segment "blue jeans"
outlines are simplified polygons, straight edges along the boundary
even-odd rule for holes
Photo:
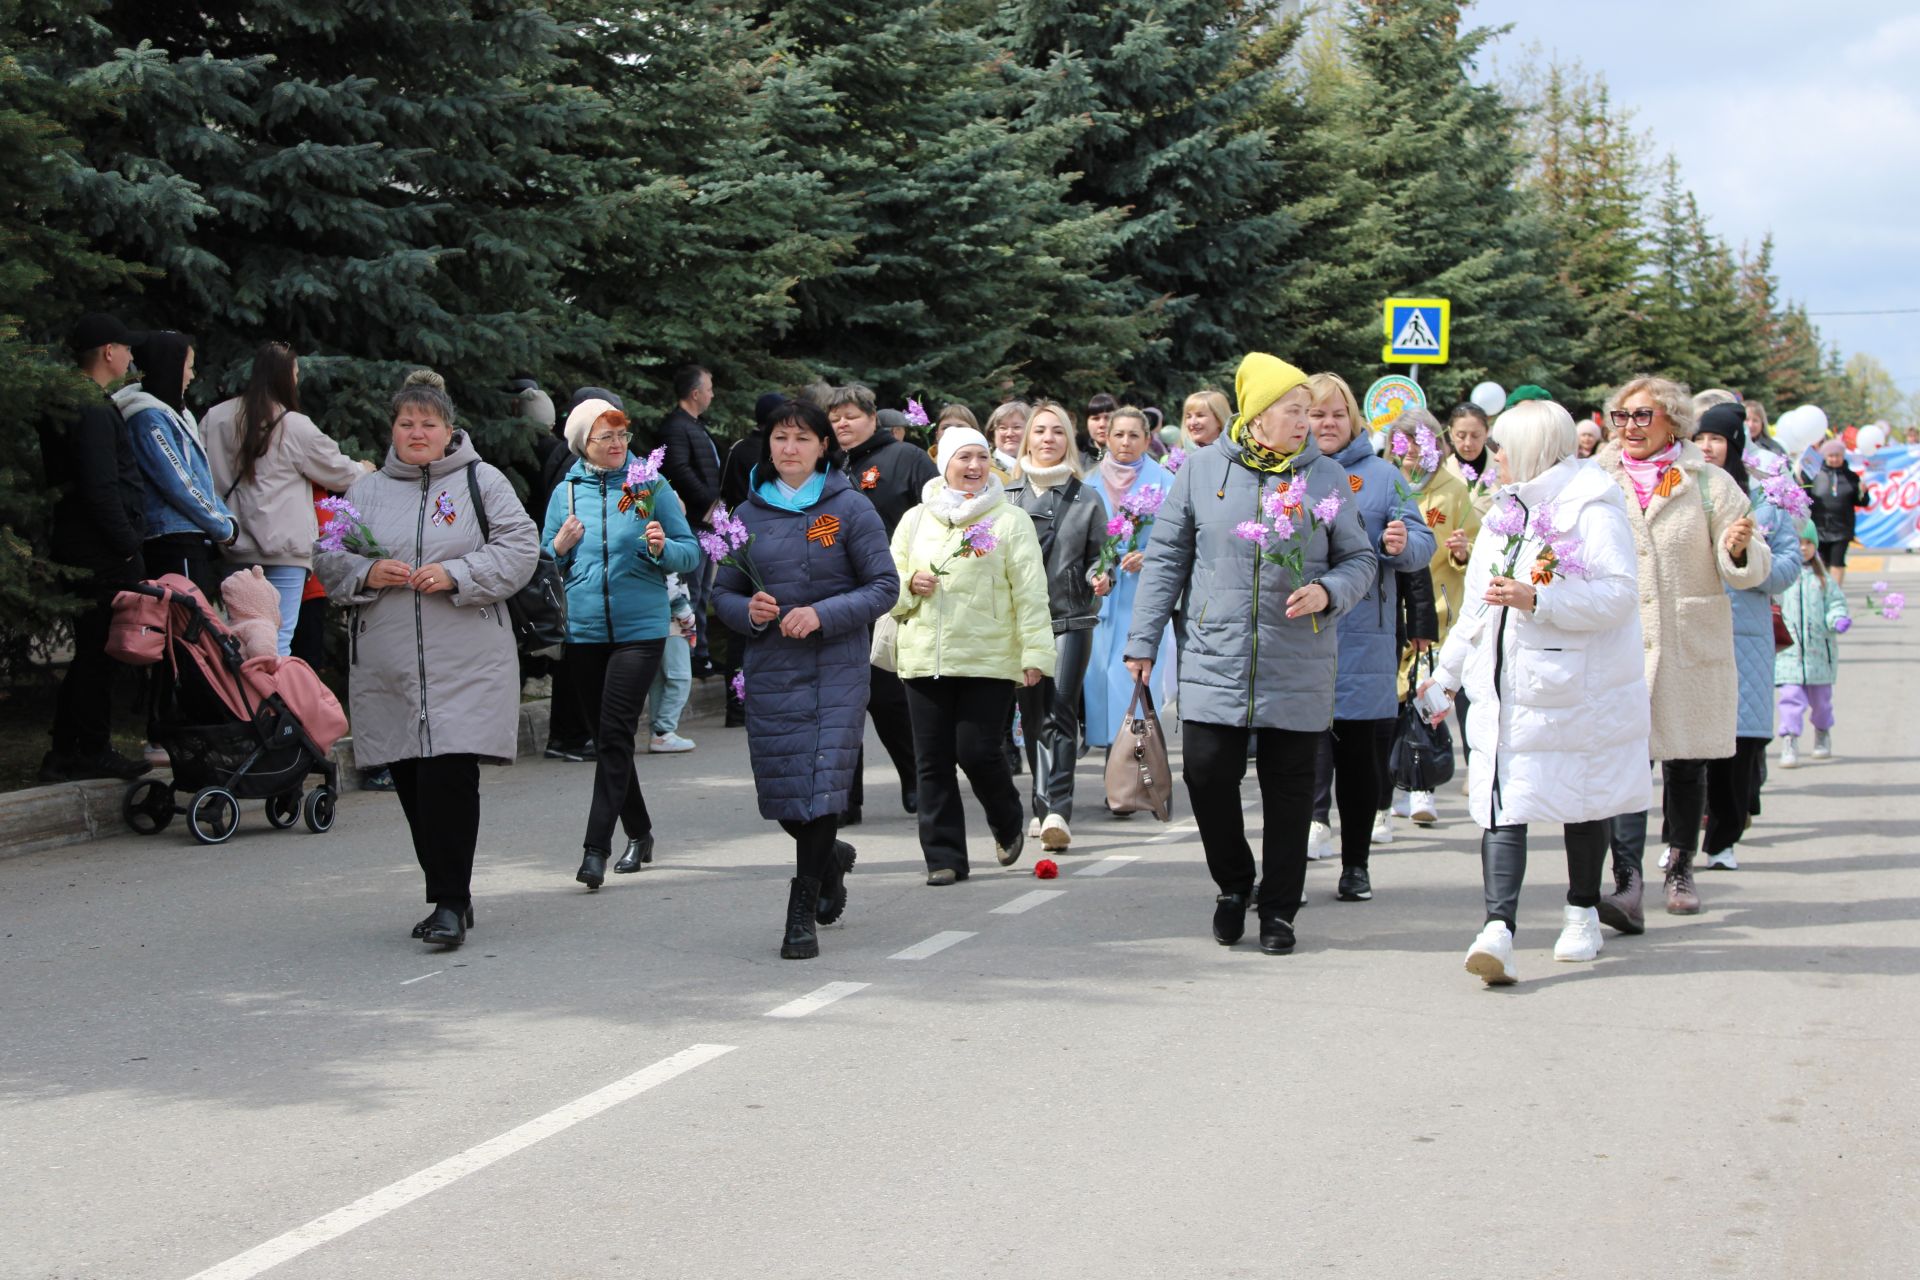
[[[666,639],[662,660],[651,686],[649,697],[651,731],[656,736],[662,736],[675,731],[691,691],[692,679],[692,652],[684,637],[669,635]]]
[[[292,638],[298,622],[302,596],[309,571],[299,566],[269,566],[262,566],[264,576],[275,587],[280,599],[280,624],[277,640],[277,652],[282,658],[290,655]]]

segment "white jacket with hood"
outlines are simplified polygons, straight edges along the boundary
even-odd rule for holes
[[[1550,503],[1555,536],[1577,538],[1583,574],[1557,573],[1537,590],[1533,612],[1482,604],[1490,580],[1506,570],[1509,539],[1482,525],[1466,573],[1461,614],[1439,654],[1437,680],[1448,689],[1464,689],[1471,703],[1466,730],[1471,746],[1469,808],[1481,827],[1527,823],[1567,823],[1593,820],[1648,808],[1650,708],[1644,670],[1636,553],[1623,495],[1610,476],[1590,461],[1568,458],[1529,482],[1506,487],[1530,515]],[[1543,543],[1529,532],[1514,577],[1527,582]]]

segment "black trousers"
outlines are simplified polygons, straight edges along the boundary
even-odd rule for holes
[[[980,677],[916,677],[902,681],[911,718],[917,768],[920,843],[929,870],[951,869],[963,875],[968,871],[965,812],[955,768],[964,773],[986,814],[988,829],[1002,846],[1015,839],[1022,829],[1019,796],[1001,749],[1002,727],[1015,690],[1011,681]]]
[[[1183,773],[1211,875],[1223,893],[1249,893],[1254,889],[1255,863],[1246,838],[1240,791],[1248,763],[1250,740],[1257,740],[1257,770],[1263,814],[1263,845],[1257,905],[1291,922],[1296,914],[1304,885],[1314,762],[1323,733],[1239,727],[1183,721]]]
[[[1697,853],[1706,802],[1708,760],[1676,760],[1661,762],[1663,781],[1662,810],[1663,817],[1662,840],[1666,845]],[[1626,865],[1643,870],[1649,812],[1635,811],[1612,818],[1612,860],[1617,876]]]
[[[90,605],[73,619],[73,656],[56,696],[51,735],[53,753],[63,756],[91,756],[108,750],[111,744],[112,708],[115,681],[123,667],[105,652],[112,619],[111,593],[98,588]]]
[[[803,878],[822,879],[825,875],[839,829],[840,815],[825,815],[805,822],[794,820],[779,820],[781,828],[795,840],[796,875]]]
[[[1335,720],[1316,750],[1312,820],[1324,822],[1336,802],[1340,813],[1342,865],[1366,869],[1375,814],[1391,804],[1391,780],[1386,780],[1386,805],[1380,802],[1395,721],[1391,719]]]
[[[1528,825],[1510,824],[1484,830],[1482,840],[1483,885],[1487,922],[1502,920],[1517,934],[1517,908],[1526,868]],[[1574,907],[1591,908],[1599,904],[1602,875],[1609,846],[1611,823],[1607,818],[1565,825],[1564,832],[1569,884],[1566,901]]]
[[[592,735],[592,722],[597,716],[589,717],[575,675],[575,665],[565,650],[573,646],[565,646],[560,656],[552,661],[550,672],[553,682],[550,709],[549,743],[563,746],[583,746]]]
[[[1016,691],[1024,730],[1028,767],[1033,780],[1032,815],[1043,818],[1053,812],[1069,823],[1072,817],[1075,767],[1078,757],[1081,728],[1080,706],[1085,675],[1090,661],[1092,629],[1056,634],[1056,675]]]
[[[152,579],[167,574],[179,574],[193,583],[210,602],[218,602],[221,577],[214,567],[215,550],[210,540],[200,534],[171,534],[144,542],[142,550],[147,576]]]
[[[881,742],[894,766],[903,790],[911,790],[917,786],[914,731],[904,687],[898,674],[870,664],[870,693],[868,711]],[[864,748],[862,746],[849,799],[851,805],[857,809],[864,804]]]
[[[424,875],[426,901],[459,909],[471,902],[470,884],[480,820],[479,767],[477,755],[465,753],[394,761],[388,766],[412,836],[416,857]]]
[[[1470,749],[1467,729],[1468,715],[1470,702],[1463,689],[1454,694],[1454,703],[1459,729],[1459,752],[1457,758],[1463,762],[1468,759]]]
[[[1710,761],[1707,770],[1707,821],[1705,847],[1708,852],[1723,852],[1740,840],[1752,816],[1752,805],[1757,795],[1759,773],[1758,762],[1764,759],[1770,738],[1736,738],[1736,751],[1732,757]]]
[[[664,638],[615,644],[567,644],[567,661],[573,668],[583,706],[599,711],[592,723],[597,755],[595,781],[583,849],[609,854],[616,819],[630,839],[648,835],[652,827],[635,767],[635,741],[648,693],[661,662],[665,642]]]

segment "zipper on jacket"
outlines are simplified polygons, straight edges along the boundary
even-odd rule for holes
[[[423,756],[432,756],[430,724],[428,714],[427,685],[428,676],[424,652],[423,603],[421,592],[414,591],[414,606],[420,694],[419,733]],[[420,496],[417,518],[415,564],[417,569],[424,558],[424,531],[427,509],[427,497],[431,482],[430,468],[422,466]]]
[[[610,550],[608,538],[607,493],[607,478],[604,472],[598,477],[601,513],[602,578],[603,611],[607,633],[607,643],[611,644],[615,640],[613,623],[611,615],[610,562]]]
[[[1258,639],[1260,578],[1263,562],[1258,551],[1256,551],[1252,588],[1252,608],[1251,627],[1252,643],[1248,681],[1246,724],[1249,729],[1253,728],[1258,671]],[[1257,521],[1261,516],[1264,493],[1264,478],[1256,472],[1256,491],[1253,518]]]

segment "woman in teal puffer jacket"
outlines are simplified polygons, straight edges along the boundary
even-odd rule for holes
[[[577,881],[596,892],[604,882],[614,823],[621,822],[629,841],[616,872],[636,872],[653,858],[651,823],[633,762],[635,737],[670,629],[666,575],[696,570],[701,554],[677,497],[658,471],[658,460],[639,461],[630,454],[627,416],[606,401],[591,398],[570,412],[564,433],[576,460],[549,499],[542,541],[564,572],[568,611],[566,656],[597,751],[596,775]]]

